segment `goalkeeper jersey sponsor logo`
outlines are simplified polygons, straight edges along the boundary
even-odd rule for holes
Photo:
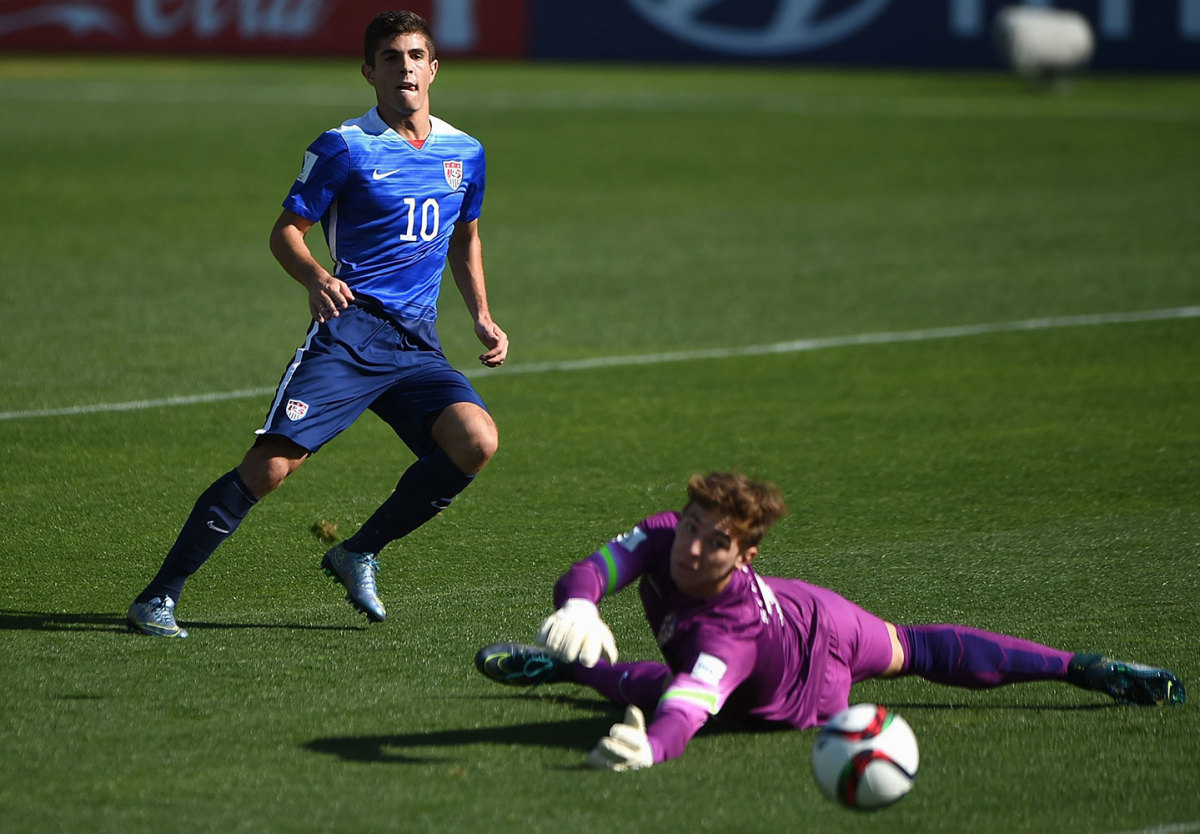
[[[701,652],[690,673],[692,677],[703,683],[716,687],[727,671],[727,666],[725,662],[710,654]]]

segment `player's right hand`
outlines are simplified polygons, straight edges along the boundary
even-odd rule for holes
[[[345,310],[354,299],[353,293],[345,283],[336,277],[326,274],[309,286],[309,306],[312,317],[319,323],[324,323],[330,319],[338,317],[341,311]]]
[[[601,656],[611,662],[617,661],[617,651],[614,638],[611,631],[601,618],[596,604],[588,599],[570,599],[558,610],[543,621],[537,635],[536,642],[544,647],[558,660],[569,663],[579,662],[588,667],[593,667]]]

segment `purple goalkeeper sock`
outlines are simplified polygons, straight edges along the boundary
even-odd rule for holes
[[[573,664],[572,671],[576,682],[589,686],[608,699],[622,705],[635,704],[649,716],[653,713],[671,677],[670,669],[665,664],[654,661],[642,661],[630,663],[612,663],[600,658],[594,667],[586,667],[579,663]]]
[[[904,651],[905,661],[900,675],[915,674],[928,680],[952,686],[980,689],[1020,682],[1065,679],[1072,654],[1030,641],[959,625],[936,625],[898,626],[897,631]]]

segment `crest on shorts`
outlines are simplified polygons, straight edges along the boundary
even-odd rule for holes
[[[444,172],[446,181],[451,189],[456,189],[461,185],[463,174],[463,164],[461,160],[448,160],[443,162]]]
[[[309,408],[308,404],[302,401],[294,399],[291,399],[287,402],[285,412],[287,417],[294,422],[303,418],[308,412]]]

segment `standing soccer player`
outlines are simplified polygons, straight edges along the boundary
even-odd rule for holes
[[[820,725],[847,706],[852,684],[869,678],[913,675],[951,686],[986,688],[1020,682],[1057,680],[1106,693],[1121,703],[1177,705],[1185,701],[1184,685],[1166,669],[1111,660],[1096,654],[1075,654],[1013,637],[958,625],[895,625],[868,612],[830,590],[797,580],[759,575],[751,567],[763,535],[787,510],[778,488],[729,472],[692,477],[684,510],[654,515],[569,569],[554,587],[555,612],[543,622],[535,645],[500,643],[482,648],[474,658],[478,670],[499,683],[521,685],[560,682],[582,683],[627,708],[626,720],[601,739],[587,760],[590,766],[621,771],[643,768],[679,756],[695,733],[715,714],[801,729]],[[618,663],[613,635],[598,613],[598,602],[638,580],[643,608],[665,660]]]
[[[348,601],[372,621],[384,621],[386,611],[376,591],[377,553],[446,508],[496,453],[498,431],[480,396],[443,355],[436,329],[437,302],[443,270],[447,262],[483,345],[482,365],[496,368],[507,358],[508,336],[490,317],[478,225],[485,184],[485,158],[480,142],[430,114],[429,93],[439,67],[427,22],[411,11],[380,13],[365,29],[363,76],[376,92],[377,107],[319,136],[305,152],[302,167],[270,234],[270,250],[286,272],[307,289],[313,321],[304,342],[286,369],[259,435],[239,466],[219,478],[201,495],[156,576],[130,606],[126,617],[132,628],[156,636],[187,637],[173,615],[185,582],[235,529],[258,501],[274,490],[309,457],[369,409],[386,421],[417,457],[393,491],[356,534],[326,552],[320,566],[346,588]],[[335,266],[330,273],[314,258],[305,237],[319,220]]]

